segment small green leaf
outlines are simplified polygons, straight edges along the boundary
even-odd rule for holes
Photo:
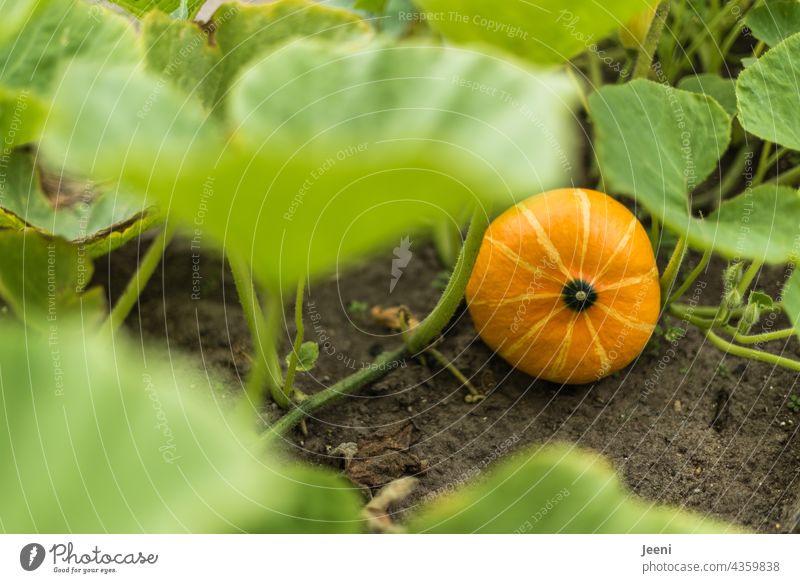
[[[297,370],[299,372],[310,372],[314,367],[319,357],[319,345],[313,341],[302,342],[298,355]],[[290,360],[290,356],[286,356],[287,365]]]
[[[189,19],[194,17],[200,9],[205,4],[206,0],[109,0],[112,2],[124,8],[133,14],[140,17],[151,11],[156,10],[169,14],[173,14],[177,18]]]
[[[736,87],[741,123],[747,131],[761,138],[795,150],[800,150],[800,93],[797,88],[797,81],[800,76],[800,34],[791,37],[766,53],[755,63],[744,70],[739,76]]]
[[[426,21],[451,41],[461,44],[482,43],[498,47],[537,63],[561,63],[587,50],[596,50],[599,42],[632,18],[656,4],[656,0],[608,0],[601,2],[590,0],[576,0],[566,3],[561,0],[538,0],[534,2],[500,0],[416,0],[417,4],[426,11]]]
[[[6,477],[0,502],[0,520],[4,532],[136,533],[359,532],[361,497],[354,488],[332,472],[294,463],[288,464],[265,452],[247,420],[232,413],[218,382],[201,367],[174,354],[167,361],[160,353],[118,336],[84,334],[63,320],[45,335],[25,334],[16,326],[6,326],[0,338],[0,473]]]
[[[477,484],[469,486],[454,494],[438,498],[424,506],[411,520],[410,530],[415,533],[505,533],[626,534],[641,533],[656,534],[737,532],[738,528],[698,515],[644,501],[629,493],[605,459],[569,445],[532,448],[502,463]]]
[[[748,303],[757,305],[761,308],[765,309],[769,309],[773,307],[774,302],[770,295],[766,293],[758,291],[751,291],[749,295]]]
[[[87,257],[81,255],[75,247],[62,240],[45,238],[34,232],[7,231],[0,231],[0,294],[21,321],[31,327],[44,331],[53,326],[57,327],[61,321],[81,318],[89,328],[100,322],[105,313],[104,292],[99,288],[84,292],[93,274],[93,265]]]
[[[710,73],[704,74],[692,75],[682,78],[678,84],[678,88],[687,91],[695,93],[708,95],[716,100],[730,116],[734,116],[737,111],[737,103],[734,79],[726,79],[716,74]]]
[[[755,37],[770,46],[775,46],[785,39],[800,31],[800,3],[796,0],[767,0],[765,3],[750,10],[745,17],[745,23]]]

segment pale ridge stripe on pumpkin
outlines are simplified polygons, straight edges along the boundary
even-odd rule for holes
[[[607,291],[611,291],[630,286],[647,282],[652,283],[652,279],[655,271],[656,276],[657,274],[657,270],[654,268],[646,273],[638,276],[630,277],[621,279],[613,283],[606,285],[597,285],[597,292]]]
[[[637,224],[637,218],[633,217],[624,235],[614,250],[604,266],[599,270],[595,277],[598,279],[602,277],[608,270],[616,257],[623,249],[627,248],[634,234]]]
[[[534,336],[556,316],[566,309],[566,305],[563,305],[558,308],[550,312],[547,317],[540,320],[527,332],[507,349],[511,352],[515,352],[523,347],[524,344],[528,343],[533,336]]]
[[[583,190],[578,189],[576,192],[579,200],[583,222],[583,237],[582,252],[580,262],[580,270],[583,271],[584,261],[588,252],[590,229],[591,204],[587,195]]]
[[[596,307],[608,315],[630,328],[650,333],[654,329],[654,325],[636,321],[631,319],[612,308],[606,306],[598,302],[593,305],[593,308]]]
[[[611,362],[600,340],[599,335],[588,314],[584,311],[584,315],[586,322],[586,324],[592,338],[592,343],[595,349],[596,354],[600,360],[602,369],[607,370],[611,367]]]
[[[473,305],[484,305],[503,306],[508,304],[545,299],[554,299],[561,298],[563,294],[554,292],[540,293],[533,292],[520,295],[513,297],[505,297],[501,299],[491,299],[477,300],[470,302]]]
[[[539,276],[549,280],[561,286],[563,282],[551,275],[544,269],[536,267],[528,262],[504,243],[489,236],[488,235],[487,240],[497,247],[504,255],[516,264],[524,268],[536,277]]]
[[[518,207],[536,233],[538,242],[545,250],[550,259],[568,279],[572,279],[571,274],[564,264],[558,251],[532,211],[523,203]]]
[[[570,321],[565,332],[565,337],[561,344],[557,358],[549,368],[552,374],[560,374],[565,365],[574,335],[574,328],[577,321],[577,317],[573,317]]]

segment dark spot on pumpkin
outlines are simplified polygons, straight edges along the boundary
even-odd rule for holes
[[[576,312],[581,312],[591,307],[596,301],[598,296],[596,291],[591,284],[581,279],[575,279],[566,284],[562,290],[562,299],[568,307]]]

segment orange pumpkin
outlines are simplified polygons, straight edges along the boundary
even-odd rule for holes
[[[481,338],[511,365],[531,375],[555,382],[581,384],[596,380],[620,370],[640,354],[652,333],[660,312],[659,276],[652,248],[644,228],[626,207],[603,193],[584,189],[559,189],[531,197],[500,215],[487,230],[466,293],[470,312]]]

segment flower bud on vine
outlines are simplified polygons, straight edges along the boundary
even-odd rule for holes
[[[749,303],[745,309],[743,314],[738,323],[737,329],[740,334],[748,334],[754,325],[759,321],[761,314],[761,309],[756,303]]]

